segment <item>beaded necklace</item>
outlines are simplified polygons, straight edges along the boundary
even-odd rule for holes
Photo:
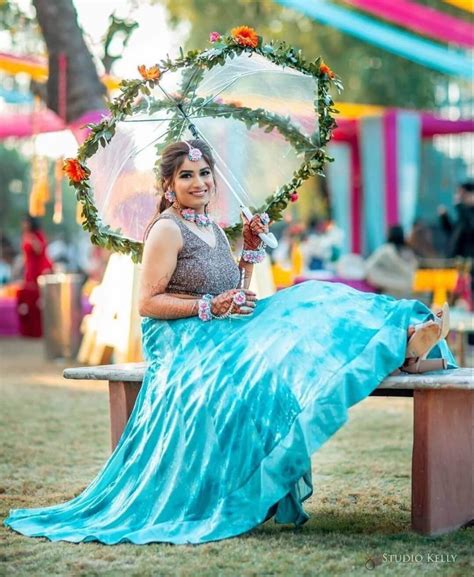
[[[204,214],[198,213],[192,208],[186,208],[182,209],[179,207],[175,207],[182,217],[186,221],[195,223],[199,228],[208,228],[212,224],[213,220],[208,216]]]

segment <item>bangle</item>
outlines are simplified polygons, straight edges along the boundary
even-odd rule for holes
[[[244,261],[253,264],[262,262],[264,260],[266,253],[264,246],[265,245],[261,245],[257,250],[242,250],[241,257]]]
[[[206,322],[212,319],[211,307],[212,295],[208,294],[204,294],[198,302],[198,316],[201,321]]]

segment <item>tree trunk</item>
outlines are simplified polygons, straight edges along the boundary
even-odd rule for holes
[[[86,45],[80,28],[77,21],[77,14],[72,0],[33,0],[40,26],[47,46],[49,57],[49,75],[47,85],[47,106],[64,118],[68,123],[76,120],[89,111],[104,109],[105,105],[104,96],[106,91],[98,76],[93,59]],[[61,63],[61,55],[64,55],[65,69],[65,74],[61,75],[60,69]]]

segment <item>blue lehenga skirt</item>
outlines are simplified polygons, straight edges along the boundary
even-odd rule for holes
[[[240,535],[262,523],[272,505],[277,505],[276,522],[302,524],[309,518],[301,505],[312,493],[310,456],[348,420],[348,408],[368,396],[388,374],[401,365],[404,359],[408,325],[429,319],[431,311],[420,302],[359,292],[343,285],[323,282],[307,282],[279,292],[259,302],[253,316],[204,323],[196,318],[162,321],[145,318],[142,325],[144,352],[149,364],[134,410],[116,449],[97,476],[80,495],[66,503],[45,508],[12,510],[5,524],[24,535],[75,542],[99,541],[105,544],[164,542],[179,544],[208,542]],[[444,356],[452,367],[456,365],[445,341],[434,348],[430,356]]]

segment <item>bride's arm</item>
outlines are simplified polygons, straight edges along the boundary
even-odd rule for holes
[[[197,316],[198,310],[198,299],[192,298],[180,297],[164,293],[176,267],[178,254],[182,247],[182,239],[180,231],[175,223],[167,219],[161,219],[152,228],[145,243],[142,262],[142,269],[139,292],[139,314],[143,316],[166,320]]]
[[[261,219],[259,214],[255,214],[250,222],[244,218],[243,229],[243,249],[247,251],[257,251],[262,243],[258,233],[268,233],[268,225],[262,223]],[[239,269],[245,271],[245,277],[244,288],[248,288],[250,284],[254,267],[254,264],[245,260],[241,257],[239,263]]]
[[[246,250],[255,251],[262,245],[261,240],[259,237],[259,233],[268,233],[268,225],[264,225],[260,219],[260,215],[256,214],[249,223],[246,219],[244,219],[243,228],[243,248]],[[245,279],[243,288],[248,289],[250,284],[254,268],[254,264],[245,260],[241,256],[238,265],[241,272],[245,270]],[[229,247],[229,251],[232,253],[231,246],[223,229],[219,227],[220,231],[224,237]]]
[[[240,258],[238,266],[241,271],[241,275],[243,269],[245,272],[245,278],[243,288],[249,289],[250,284],[254,268],[254,264],[245,261],[241,258]]]
[[[245,279],[243,287],[244,288],[248,289],[251,281],[254,265],[245,261],[241,257],[239,260],[238,266],[242,274],[243,268],[245,271]],[[219,230],[223,236],[228,246],[230,252],[233,259],[234,257],[232,253],[232,248],[226,234],[222,228],[218,226]]]

